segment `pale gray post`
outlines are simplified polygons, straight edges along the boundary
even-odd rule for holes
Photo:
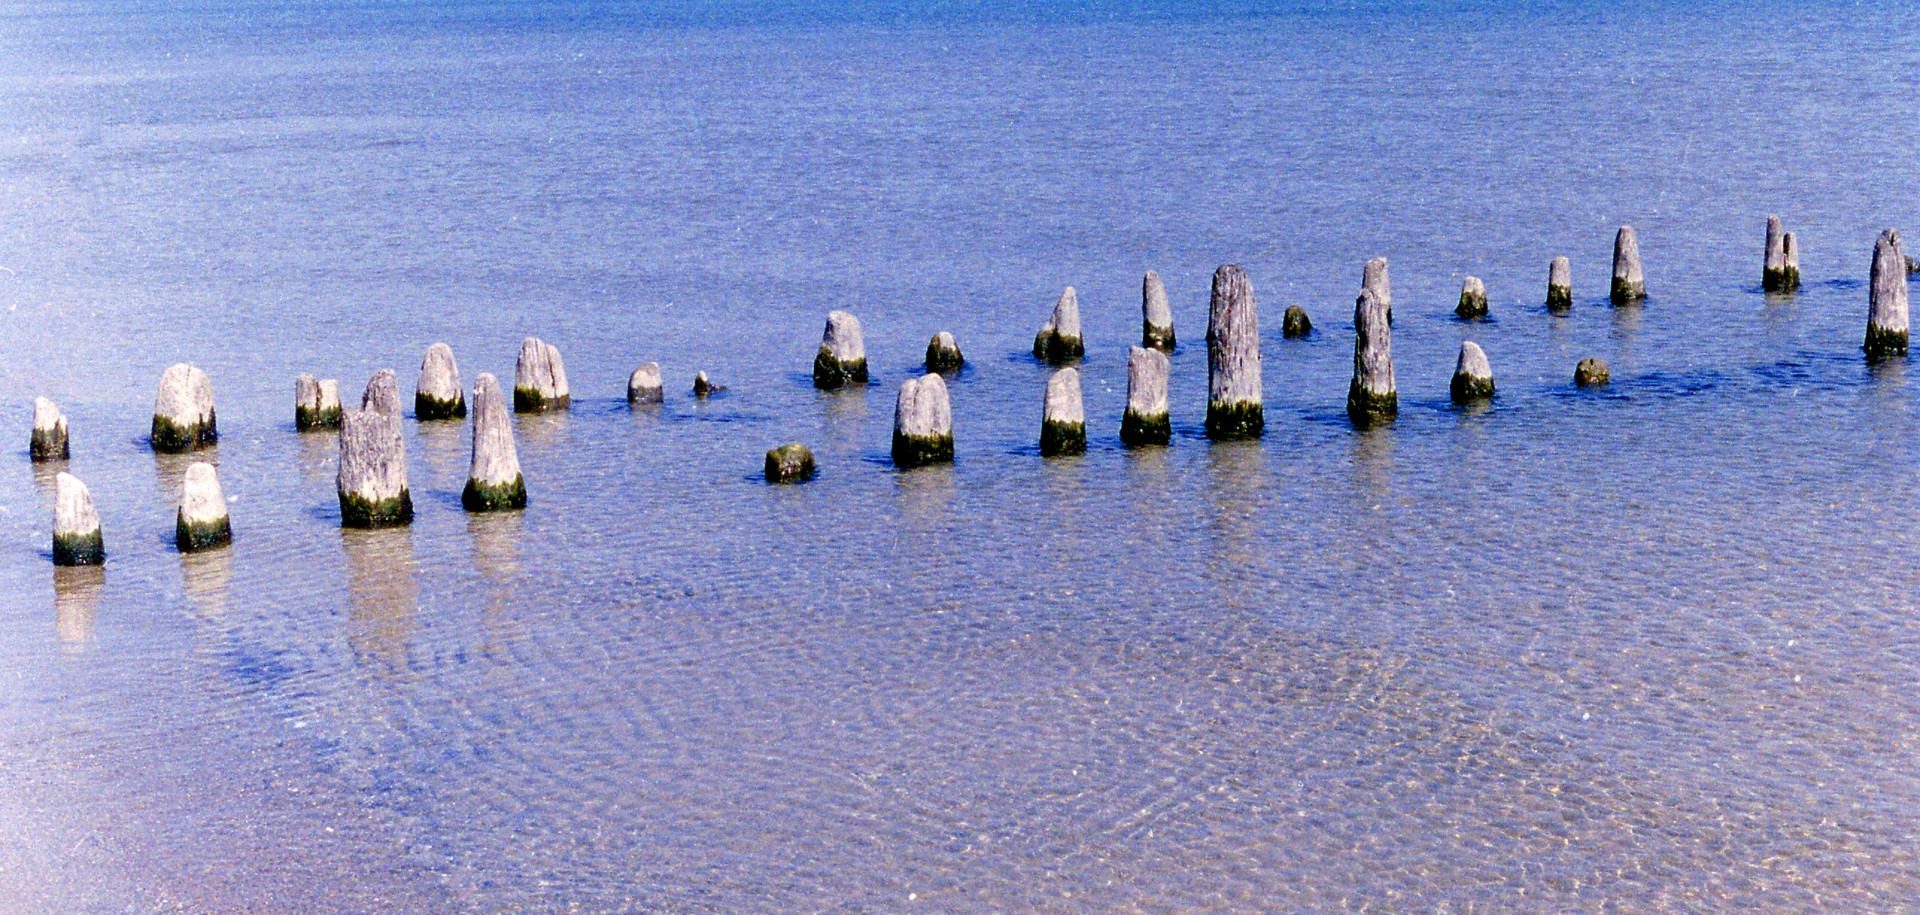
[[[932,463],[953,461],[954,440],[951,407],[946,384],[939,374],[929,373],[917,379],[909,379],[902,383],[896,406],[895,425],[892,444],[892,457],[897,467],[904,469]]]
[[[1086,442],[1084,411],[1079,371],[1070,367],[1062,369],[1049,378],[1045,389],[1040,449],[1043,456],[1077,454],[1085,452]]]
[[[1376,257],[1366,263],[1363,273],[1363,289],[1356,301],[1354,316],[1356,334],[1353,377],[1350,386],[1347,407],[1350,418],[1355,425],[1363,427],[1392,419],[1397,415],[1397,389],[1391,352],[1391,296],[1387,259]]]
[[[1632,226],[1622,226],[1617,233],[1613,264],[1613,273],[1610,297],[1615,305],[1629,304],[1646,298],[1646,291],[1640,253],[1637,241],[1637,234]]]
[[[397,413],[387,413],[369,406],[362,409],[343,411],[339,437],[340,450],[337,479],[337,487],[343,526],[366,528],[410,524],[413,512],[408,483],[402,419]]]
[[[629,377],[627,395],[629,404],[656,404],[664,401],[664,388],[663,379],[657,362],[650,362],[637,367]]]
[[[813,379],[816,387],[823,390],[835,389],[848,384],[865,384],[868,380],[868,370],[861,325],[849,312],[835,310],[828,314],[822,340],[813,365]]]
[[[231,541],[231,529],[228,506],[214,466],[204,462],[194,462],[187,470],[176,520],[176,546],[183,552],[193,552],[220,546]]]
[[[1559,312],[1569,310],[1572,306],[1572,297],[1570,263],[1566,256],[1555,256],[1550,263],[1548,287],[1546,305],[1550,311]]]
[[[158,452],[183,452],[214,444],[218,439],[212,385],[209,377],[197,367],[185,364],[175,364],[164,371],[158,391],[150,437],[151,447]]]
[[[416,387],[415,408],[415,419],[426,421],[466,417],[467,406],[456,360],[450,346],[444,343],[434,343],[427,350],[423,359]]]
[[[65,460],[70,457],[68,421],[53,402],[44,397],[36,397],[33,424],[30,440],[30,460],[35,463]]]
[[[1889,228],[1882,233],[1876,243],[1870,274],[1870,296],[1867,332],[1863,348],[1870,361],[1907,356],[1909,340],[1909,305],[1907,260],[1899,231]]]
[[[56,565],[65,566],[96,565],[102,563],[105,558],[100,520],[89,490],[79,479],[62,471],[56,477],[52,543],[53,560]]]
[[[570,391],[563,361],[557,347],[537,338],[529,337],[523,340],[516,367],[514,402],[516,412],[537,412],[567,410],[570,406]]]
[[[1120,433],[1121,441],[1128,446],[1162,445],[1170,443],[1169,381],[1170,361],[1163,351],[1143,347],[1134,347],[1129,350],[1128,373],[1128,398]]]
[[[1034,346],[1034,355],[1038,358],[1057,364],[1084,356],[1084,346],[1076,290],[1071,286],[1067,286],[1058,300],[1050,318],[1036,336]]]
[[[1472,341],[1464,341],[1461,346],[1450,387],[1451,398],[1454,403],[1463,405],[1493,397],[1495,392],[1495,383],[1489,360],[1482,348]]]
[[[1142,346],[1167,352],[1173,351],[1177,345],[1172,316],[1165,287],[1157,272],[1149,270],[1145,274],[1143,281],[1143,317]]]
[[[1257,306],[1250,280],[1239,265],[1229,264],[1218,267],[1212,281],[1208,338],[1209,366],[1209,402],[1205,428],[1209,437],[1215,440],[1258,438],[1264,430],[1264,418]]]
[[[478,375],[474,392],[473,435],[469,479],[462,493],[462,504],[470,513],[523,508],[527,505],[527,492],[518,458],[511,417],[497,379],[490,372]]]

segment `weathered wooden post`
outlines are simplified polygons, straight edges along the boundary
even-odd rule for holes
[[[50,400],[44,397],[36,397],[35,402],[33,426],[30,438],[30,460],[37,463],[64,460],[70,458],[70,449],[67,419]]]
[[[499,383],[491,373],[481,373],[476,380],[474,395],[473,435],[469,478],[462,493],[462,504],[470,513],[524,508],[527,504],[527,492],[517,454],[512,424]]]
[[[1574,379],[1577,386],[1583,388],[1610,385],[1610,371],[1606,362],[1602,359],[1590,357],[1581,360],[1577,365]]]
[[[1313,325],[1307,312],[1301,306],[1295,305],[1287,307],[1283,313],[1283,338],[1288,339],[1304,338],[1312,332]]]
[[[295,425],[300,432],[323,428],[337,428],[340,423],[341,405],[337,379],[316,380],[312,375],[303,373],[296,378],[295,405]]]
[[[367,528],[405,525],[411,522],[413,511],[408,485],[402,418],[396,413],[388,413],[369,405],[360,409],[343,411],[339,435],[340,451],[337,476],[337,488],[343,527]]]
[[[1637,234],[1632,226],[1622,226],[1617,232],[1613,263],[1613,273],[1610,294],[1611,301],[1616,305],[1632,304],[1646,298],[1646,291],[1640,253],[1637,241]]]
[[[1176,336],[1165,287],[1157,272],[1149,270],[1145,274],[1143,281],[1143,315],[1142,346],[1166,352],[1172,352],[1176,346]]]
[[[514,405],[516,412],[539,412],[567,410],[570,406],[570,393],[563,361],[557,347],[538,338],[528,337],[523,340],[516,367],[516,378],[514,392]]]
[[[926,351],[925,366],[927,372],[939,373],[957,371],[963,367],[965,361],[952,332],[940,331],[930,341]]]
[[[764,477],[768,483],[793,483],[805,481],[815,475],[815,457],[803,443],[794,442],[771,449],[766,453],[764,465]]]
[[[218,437],[211,379],[199,368],[185,364],[175,364],[164,371],[159,387],[150,436],[151,447],[157,452],[185,452],[216,443]]]
[[[1218,267],[1212,281],[1208,338],[1209,366],[1209,406],[1205,425],[1209,439],[1218,440],[1257,438],[1263,433],[1264,420],[1257,306],[1249,278],[1239,265],[1228,264]]]
[[[662,403],[664,399],[664,388],[663,379],[657,362],[650,362],[637,367],[630,376],[627,388],[627,399],[630,404],[655,404]]]
[[[1889,228],[1877,240],[1870,271],[1869,310],[1867,331],[1863,348],[1870,362],[1907,356],[1909,343],[1909,304],[1907,260],[1899,231]]]
[[[1073,286],[1067,286],[1058,300],[1050,318],[1036,336],[1033,350],[1035,357],[1051,363],[1058,364],[1082,357],[1085,352],[1076,292]]]
[[[1366,263],[1363,273],[1363,289],[1356,301],[1354,316],[1356,334],[1353,377],[1350,386],[1347,407],[1350,419],[1356,426],[1365,427],[1391,420],[1397,415],[1397,389],[1391,352],[1391,298],[1387,259],[1376,257]]]
[[[716,384],[709,378],[706,372],[702,371],[696,373],[693,385],[693,392],[696,397],[704,399],[711,395],[720,391],[725,390],[724,386]]]
[[[1549,278],[1546,305],[1550,312],[1564,312],[1571,309],[1573,303],[1572,298],[1570,263],[1566,256],[1556,256],[1550,261]]]
[[[861,326],[856,318],[848,312],[836,310],[828,314],[822,340],[813,365],[813,378],[816,389],[831,390],[850,384],[865,384],[868,380],[868,371]]]
[[[366,385],[361,402],[361,409],[374,411],[397,418],[402,415],[400,397],[396,372],[390,369],[382,369],[372,375]]]
[[[1464,341],[1461,347],[1450,385],[1451,400],[1456,404],[1464,405],[1494,397],[1495,384],[1488,357],[1479,345],[1471,341]]]
[[[1486,317],[1489,312],[1484,282],[1477,277],[1469,276],[1465,278],[1456,309],[1456,315],[1463,319],[1477,319]]]
[[[231,530],[228,505],[213,465],[203,462],[194,462],[186,471],[176,523],[176,547],[183,552],[193,552],[212,548],[231,542]]]
[[[1121,441],[1128,446],[1163,445],[1170,443],[1171,434],[1168,389],[1170,372],[1170,361],[1163,351],[1144,347],[1134,347],[1129,350],[1128,373],[1128,398],[1120,432]]]
[[[105,556],[100,520],[89,490],[79,479],[62,471],[56,477],[52,543],[53,562],[59,566],[97,565],[104,562]]]
[[[426,350],[417,383],[415,402],[415,416],[417,420],[427,421],[463,418],[467,415],[467,406],[457,364],[450,346],[444,343],[434,343]]]
[[[1782,221],[1777,215],[1768,215],[1766,225],[1765,257],[1763,271],[1763,290],[1769,292],[1790,292],[1796,290],[1800,284],[1796,244],[1791,233],[1784,232]]]
[[[893,460],[898,468],[906,469],[933,463],[952,462],[954,454],[954,442],[951,407],[947,388],[940,374],[930,373],[916,379],[909,379],[902,384],[896,404],[895,424],[891,450]]]
[[[1040,447],[1043,456],[1079,454],[1085,452],[1086,440],[1083,401],[1078,370],[1070,367],[1062,369],[1049,378],[1045,390]]]

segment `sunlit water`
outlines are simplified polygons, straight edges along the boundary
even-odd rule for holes
[[[592,11],[569,7],[111,9],[33,2],[0,11],[0,457],[0,907],[9,910],[517,909],[868,910],[1899,908],[1920,895],[1920,390],[1911,365],[1869,369],[1859,356],[1872,240],[1887,225],[1920,235],[1920,15],[1874,5],[1288,11],[861,6]],[[292,429],[293,376],[339,377],[350,399],[378,367],[411,378],[428,343],[450,342],[465,376],[509,375],[521,336],[557,343],[576,388],[572,413],[516,420],[532,503],[523,515],[464,514],[465,428],[408,422],[416,523],[407,530],[341,532],[333,490],[334,440]],[[237,532],[231,550],[183,557],[170,544],[184,458],[153,456],[142,442],[159,372],[175,360],[207,368],[220,398],[218,462]],[[1203,439],[1207,278],[1220,262],[1245,264],[1262,303],[1268,436],[1255,445]],[[106,525],[105,570],[53,570],[49,558],[51,473],[25,455],[32,396],[58,400]],[[1166,277],[1183,346],[1173,359],[1174,445],[1129,453],[1116,442],[1143,270]],[[1036,450],[1045,368],[1024,352],[1064,284],[1085,310],[1088,455],[1044,460]],[[1392,259],[1401,419],[1357,434],[1342,414],[1362,261]],[[894,393],[943,328],[971,359],[953,385],[956,463],[900,474],[886,460]],[[826,310],[861,316],[875,376],[869,389],[816,394],[806,375]],[[1445,401],[1455,351],[1469,337],[1488,349],[1501,389],[1492,409],[1464,413]],[[1799,233],[1806,288],[1783,299],[1758,290],[1764,215]],[[1652,298],[1622,311],[1604,303],[1613,229],[1638,227]],[[806,441],[822,467],[810,485],[772,488],[756,478],[765,447]],[[625,374],[657,358],[670,388],[663,408],[629,410]],[[1560,318],[1541,307],[1548,259],[1572,257],[1577,308]],[[1486,279],[1494,319],[1465,325],[1450,315],[1464,274]],[[1613,364],[1610,390],[1578,392],[1569,378],[1585,355]],[[1314,315],[1314,338],[1282,341],[1278,313],[1296,303]],[[731,387],[704,404],[687,393],[696,369]]]

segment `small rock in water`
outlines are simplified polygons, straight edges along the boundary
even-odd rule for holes
[[[1607,364],[1603,359],[1589,357],[1580,361],[1576,367],[1574,379],[1576,385],[1580,387],[1590,387],[1601,386],[1610,384],[1610,372]]]
[[[1462,344],[1450,386],[1451,399],[1454,403],[1462,405],[1494,397],[1495,383],[1488,358],[1480,346],[1472,341],[1466,341]]]
[[[105,557],[100,520],[89,490],[79,479],[62,471],[56,477],[52,551],[54,564],[61,566],[97,565],[104,562]]]
[[[1067,286],[1058,300],[1049,320],[1036,335],[1033,352],[1035,357],[1054,364],[1060,364],[1084,356],[1084,346],[1076,292],[1073,286]]]
[[[1071,367],[1056,372],[1048,381],[1044,395],[1042,429],[1040,439],[1040,449],[1043,456],[1080,454],[1086,450],[1086,439],[1083,403],[1079,372]]]
[[[701,371],[696,374],[693,386],[693,392],[697,397],[704,398],[714,393],[726,390],[725,386],[714,384],[705,372]]]
[[[156,452],[184,452],[215,444],[218,437],[211,379],[199,368],[185,364],[175,364],[164,372],[159,386],[151,429],[150,444]]]
[[[456,361],[450,346],[444,343],[434,343],[426,350],[417,383],[415,402],[415,416],[417,420],[427,421],[463,418],[467,413],[467,406]]]
[[[813,365],[813,378],[816,389],[831,390],[850,384],[865,384],[869,378],[861,326],[856,318],[848,312],[835,310],[828,314],[822,340]]]
[[[228,544],[231,539],[231,528],[227,503],[213,465],[203,462],[194,462],[186,471],[176,523],[176,546],[183,552],[193,552]]]
[[[765,454],[764,475],[768,483],[789,483],[800,482],[812,477],[815,472],[815,461],[812,452],[803,444],[794,442],[771,449]]]
[[[481,512],[524,509],[527,504],[527,491],[517,453],[512,422],[498,381],[491,373],[482,373],[477,378],[474,392],[473,433],[469,479],[462,493],[462,504],[469,512]]]
[[[965,361],[953,334],[942,330],[930,340],[926,352],[925,366],[927,372],[949,372],[956,371],[963,367]]]
[[[30,460],[37,463],[64,460],[70,458],[70,449],[67,419],[49,399],[36,396],[33,425],[30,437]]]
[[[1308,313],[1301,307],[1296,305],[1287,307],[1283,314],[1283,339],[1297,339],[1306,337],[1312,332],[1313,326]]]
[[[1489,312],[1486,293],[1483,281],[1476,277],[1470,276],[1465,278],[1456,309],[1456,316],[1465,319],[1477,319],[1486,317]]]
[[[568,410],[570,406],[570,391],[563,361],[557,347],[538,338],[527,337],[523,341],[517,361],[514,394],[514,407],[516,412],[539,412]]]
[[[664,401],[664,388],[663,379],[657,362],[648,362],[636,368],[630,376],[626,395],[630,404],[656,404]]]

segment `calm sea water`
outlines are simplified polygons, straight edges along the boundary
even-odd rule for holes
[[[1899,909],[1920,895],[1920,387],[1909,364],[1869,369],[1859,355],[1872,241],[1888,225],[1920,237],[1920,13],[1878,5],[1339,6],[764,6],[116,6],[26,1],[0,14],[0,482],[0,909],[15,911],[515,910],[1238,910]],[[516,421],[532,502],[524,514],[470,517],[458,508],[469,446],[461,424],[408,424],[416,524],[401,531],[341,532],[333,492],[334,440],[292,429],[293,376],[338,377],[350,399],[379,367],[411,378],[428,343],[450,342],[465,376],[509,374],[521,336],[557,343],[574,382],[573,412]],[[213,375],[236,543],[185,558],[169,542],[185,458],[154,457],[142,442],[160,370],[184,360]],[[1263,309],[1268,435],[1255,445],[1203,439],[1207,278],[1220,262],[1246,265]],[[1174,445],[1128,453],[1116,439],[1144,269],[1166,277],[1183,346],[1173,359]],[[50,567],[51,473],[25,456],[32,397],[58,400],[106,525],[105,571]],[[971,359],[953,387],[956,463],[900,474],[885,459],[895,390],[943,328]],[[1343,418],[1361,263],[1392,259],[1401,419],[1359,434]],[[1065,284],[1084,308],[1089,454],[1037,456],[1044,368],[1024,352]],[[869,389],[817,394],[806,375],[828,309],[862,317],[875,379]],[[1759,291],[1763,217],[1773,211],[1800,235],[1806,288],[1783,299]],[[1464,413],[1445,402],[1455,351],[1469,337],[1488,349],[1501,387],[1492,409]],[[1652,298],[1622,311],[1604,303],[1614,228],[1638,227]],[[764,448],[797,438],[821,460],[815,483],[776,489],[755,479]],[[660,360],[670,392],[661,410],[629,410],[625,374]],[[1572,257],[1577,308],[1560,318],[1542,308],[1547,260]],[[1464,274],[1486,279],[1494,319],[1470,326],[1450,316]],[[1593,355],[1613,364],[1610,390],[1573,390],[1573,363]],[[1298,303],[1317,319],[1311,340],[1281,340],[1279,311]],[[686,392],[697,369],[731,387],[704,404]]]

